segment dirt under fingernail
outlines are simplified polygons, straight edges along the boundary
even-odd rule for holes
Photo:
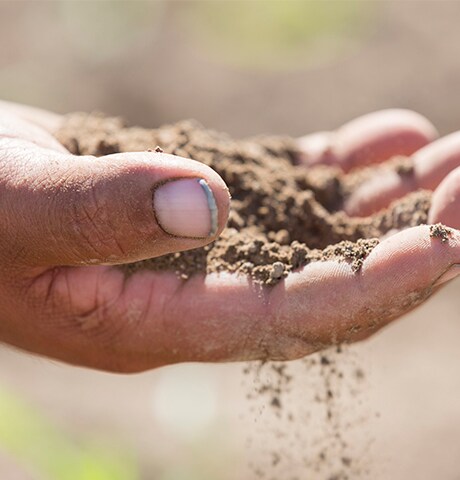
[[[317,166],[308,169],[296,164],[297,146],[295,139],[287,137],[263,136],[242,140],[234,140],[227,135],[208,130],[192,120],[153,129],[126,126],[120,118],[107,117],[101,114],[79,114],[68,114],[56,136],[73,154],[98,156],[129,151],[148,151],[163,152],[197,160],[213,168],[226,182],[233,199],[227,227],[216,241],[205,247],[119,266],[127,275],[142,269],[176,272],[181,278],[186,279],[197,273],[207,273],[227,271],[247,275],[254,281],[267,285],[275,285],[293,271],[313,262],[335,259],[349,263],[352,270],[358,273],[365,258],[379,242],[379,238],[391,231],[426,223],[431,197],[428,191],[418,191],[392,203],[388,208],[366,218],[350,218],[340,209],[346,197],[373,172],[372,168],[345,175],[335,167]],[[412,175],[411,161],[401,156],[388,163],[386,167],[405,177]]]

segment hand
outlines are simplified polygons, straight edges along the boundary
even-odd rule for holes
[[[98,160],[70,155],[49,133],[59,127],[60,116],[7,103],[0,103],[0,183],[1,212],[0,235],[0,340],[29,351],[79,365],[119,372],[134,372],[182,361],[222,361],[256,359],[291,359],[303,356],[332,343],[360,340],[425,300],[443,282],[458,274],[455,265],[460,263],[460,232],[453,231],[447,243],[430,237],[429,227],[421,226],[398,233],[381,242],[370,254],[358,274],[352,272],[348,263],[328,262],[311,263],[272,288],[260,288],[245,278],[229,274],[197,276],[184,283],[172,273],[142,271],[127,277],[113,265],[201,246],[213,240],[224,228],[229,206],[226,188],[219,176],[205,165],[160,153],[111,154]],[[460,133],[432,142],[437,134],[431,125],[417,114],[403,111],[380,112],[351,122],[332,134],[321,134],[302,140],[305,162],[337,163],[346,170],[368,159],[378,163],[396,154],[414,154],[415,172],[412,185],[379,177],[368,196],[366,183],[349,198],[344,208],[351,213],[369,212],[414,188],[436,188],[429,220],[459,227],[460,185]],[[203,179],[212,192],[218,211],[215,230],[204,192],[196,179]],[[194,206],[194,216],[180,216],[184,202]],[[175,188],[172,179],[194,179]],[[179,211],[165,210],[176,201]]]

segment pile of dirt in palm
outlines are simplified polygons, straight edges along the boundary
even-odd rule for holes
[[[378,242],[378,238],[392,230],[426,223],[430,202],[430,192],[418,191],[393,203],[386,209],[368,218],[349,218],[341,209],[344,200],[366,175],[360,172],[346,176],[337,168],[320,166],[308,169],[296,164],[297,153],[295,140],[287,137],[260,137],[236,141],[226,135],[207,130],[194,121],[185,121],[155,129],[126,127],[121,119],[106,117],[100,114],[77,114],[67,116],[56,138],[74,154],[100,156],[118,152],[158,150],[199,161],[213,168],[226,183],[233,198],[228,225],[221,236],[210,245],[197,249],[120,266],[128,274],[141,269],[172,270],[185,279],[196,273],[227,271],[250,275],[255,281],[270,285],[276,284],[290,272],[311,262],[333,259],[349,262],[354,272],[359,270],[365,258]],[[387,167],[404,176],[411,175],[410,160],[401,158],[388,163]]]

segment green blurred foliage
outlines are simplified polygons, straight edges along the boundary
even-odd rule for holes
[[[1,388],[0,393],[0,448],[5,451],[30,471],[35,472],[42,478],[49,480],[139,480],[139,474],[132,458],[124,451],[102,447],[100,443],[88,440],[83,443],[75,442],[70,440],[50,424],[42,415],[15,396]]]
[[[314,62],[319,57],[326,58],[341,53],[365,33],[373,11],[372,2],[361,2],[345,0],[232,0],[222,1],[205,0],[186,2],[180,5],[184,27],[194,32],[202,46],[220,57],[244,66],[267,67],[273,66],[303,64],[308,57]]]

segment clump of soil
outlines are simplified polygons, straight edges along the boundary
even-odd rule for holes
[[[433,238],[439,238],[441,241],[443,243],[447,242],[452,235],[452,230],[440,223],[438,223],[430,226],[430,236]]]
[[[358,272],[364,259],[377,244],[380,237],[389,231],[426,223],[430,202],[430,194],[425,191],[415,192],[395,202],[386,209],[368,218],[349,218],[340,208],[346,196],[369,174],[369,170],[345,176],[337,168],[320,166],[309,169],[296,165],[297,153],[295,140],[285,137],[261,137],[236,141],[226,135],[207,130],[194,121],[185,121],[153,129],[125,126],[120,118],[109,118],[99,114],[70,114],[56,136],[71,152],[78,155],[89,154],[97,156],[130,151],[162,151],[203,162],[218,172],[227,184],[232,196],[232,204],[228,226],[220,237],[210,245],[197,249],[120,266],[128,275],[140,269],[173,270],[185,280],[195,273],[227,271],[247,274],[256,281],[269,285],[276,284],[290,272],[311,262],[335,259],[349,263],[353,271]],[[413,174],[408,158],[398,158],[389,163],[388,167],[405,176]]]

